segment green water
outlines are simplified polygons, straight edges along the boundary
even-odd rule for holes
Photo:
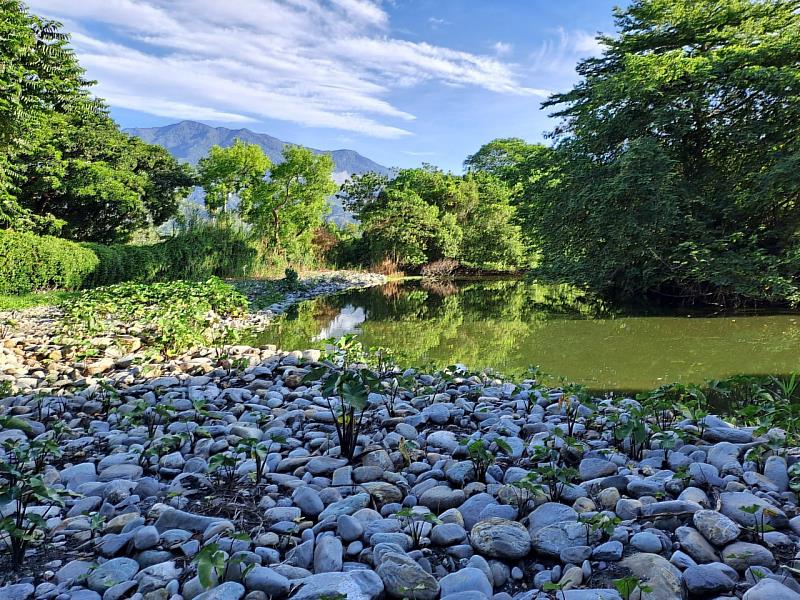
[[[566,286],[544,286],[521,281],[483,281],[433,284],[409,280],[305,303],[249,341],[258,344],[276,344],[283,349],[302,349],[319,345],[322,339],[355,332],[367,346],[390,347],[405,364],[446,366],[458,362],[473,368],[491,368],[508,375],[518,375],[534,364],[547,374],[585,384],[595,390],[644,390],[666,382],[696,382],[739,374],[782,374],[800,370],[800,314],[697,314],[624,311],[593,300]]]

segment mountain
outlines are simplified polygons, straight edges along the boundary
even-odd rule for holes
[[[236,139],[259,145],[273,162],[280,162],[283,147],[289,143],[264,133],[257,133],[245,128],[235,130],[222,127],[212,127],[202,123],[189,120],[161,127],[145,128],[129,128],[124,130],[148,143],[162,145],[177,159],[195,165],[208,151],[214,145],[225,147],[232,145]],[[334,179],[339,183],[344,182],[350,175],[371,172],[389,174],[390,170],[352,150],[344,149],[325,151],[311,148],[317,154],[328,153],[334,160]],[[331,211],[329,218],[339,224],[353,221],[352,216],[345,211],[339,199],[332,195],[330,199]],[[203,204],[202,191],[198,189],[190,196],[196,203]]]
[[[221,127],[212,127],[195,121],[184,121],[162,127],[146,128],[130,128],[125,131],[149,143],[162,145],[178,159],[196,165],[200,158],[206,155],[211,146],[216,145],[224,147],[232,145],[235,139],[259,145],[273,162],[280,162],[282,148],[289,143],[264,133],[257,133],[247,129],[232,129]],[[313,152],[320,154],[325,153],[332,156],[335,166],[334,173],[359,174],[372,171],[388,175],[389,169],[351,150],[344,149],[328,151],[319,150],[311,148]]]

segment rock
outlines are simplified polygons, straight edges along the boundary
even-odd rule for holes
[[[143,475],[143,469],[139,466],[135,464],[116,464],[108,467],[100,472],[98,479],[101,482],[110,482],[116,480],[137,480]]]
[[[64,583],[70,581],[78,581],[87,575],[93,566],[93,563],[87,561],[77,560],[72,560],[59,569],[55,575],[57,583]]]
[[[471,567],[467,567],[447,575],[439,581],[442,599],[452,594],[470,591],[476,591],[490,598],[493,594],[493,587],[484,572],[476,568]]]
[[[492,518],[479,522],[471,529],[470,538],[472,547],[482,555],[503,559],[517,559],[527,556],[531,548],[531,537],[526,528],[519,522],[496,518]]]
[[[435,600],[439,594],[440,588],[438,581],[429,573],[424,570],[418,563],[406,555],[394,552],[388,552],[381,555],[381,559],[375,571],[382,580],[387,594],[396,598],[405,598],[412,595],[417,600]]]
[[[484,493],[480,493],[472,496],[464,502],[458,507],[458,511],[462,515],[465,529],[469,531],[480,519],[480,513],[489,505],[498,502],[492,495]]]
[[[364,532],[364,527],[361,521],[349,515],[342,515],[337,520],[337,534],[346,542],[351,542],[361,538]]]
[[[534,550],[551,557],[559,557],[562,550],[571,546],[584,545],[592,545],[600,539],[601,533],[593,530],[585,524],[571,521],[557,523],[540,528],[531,533],[532,546]]]
[[[430,537],[432,544],[436,546],[449,546],[461,543],[467,538],[467,532],[463,527],[455,523],[443,523],[433,527]]]
[[[584,458],[579,465],[579,474],[582,481],[586,481],[616,474],[617,470],[617,466],[610,461],[598,458]]]
[[[135,560],[128,558],[114,558],[100,565],[95,569],[89,573],[86,582],[87,587],[96,592],[103,592],[114,585],[134,579],[139,570],[139,565]]]
[[[135,578],[138,583],[138,592],[145,594],[151,592],[164,588],[170,581],[177,580],[182,570],[175,567],[175,561],[169,560],[161,563],[154,564],[145,568],[137,574]]]
[[[346,466],[349,462],[345,459],[341,459],[325,456],[312,458],[306,465],[306,470],[315,476],[320,475],[328,475],[333,473],[333,471],[340,467]]]
[[[613,562],[618,561],[621,559],[623,552],[623,545],[620,541],[612,540],[596,547],[592,552],[592,559],[600,561],[609,561]]]
[[[403,492],[396,486],[386,482],[363,482],[360,487],[373,497],[380,506],[393,503],[400,503],[403,499]]]
[[[326,507],[319,516],[319,520],[323,520],[332,517],[337,517],[341,515],[351,515],[360,509],[364,508],[370,504],[370,495],[365,493],[360,493],[333,503]]]
[[[158,544],[160,537],[159,531],[153,526],[144,526],[146,527],[141,527],[135,532],[133,537],[134,547],[138,550],[145,550],[153,547]]]
[[[455,451],[459,444],[454,433],[442,430],[443,431],[435,431],[429,434],[426,439],[427,445],[440,448],[445,451],[451,454]]]
[[[319,496],[319,494],[307,486],[304,485],[297,488],[292,495],[292,500],[295,505],[300,508],[303,515],[315,518],[319,516],[325,508],[323,503]]]
[[[693,522],[695,526],[706,539],[713,544],[718,545],[724,545],[738,538],[741,532],[741,528],[733,521],[722,513],[711,510],[701,510],[693,514]]]
[[[684,551],[696,561],[700,563],[717,562],[719,557],[715,550],[703,536],[694,528],[684,526],[676,529],[675,534],[676,540],[680,543],[682,551]]]
[[[745,542],[735,542],[725,547],[722,552],[722,558],[723,562],[738,571],[743,572],[748,568],[752,566],[760,566],[772,568],[777,564],[771,551],[761,545]]]
[[[380,577],[374,572],[367,570],[357,570],[344,573],[326,573],[303,578],[293,581],[293,584],[300,585],[299,590],[292,596],[292,600],[318,600],[326,598],[344,597],[348,600],[374,600],[383,594],[384,586]]]
[[[29,583],[23,583],[19,584],[14,584],[5,586],[0,588],[0,600],[28,600],[34,593],[35,589],[33,585]]]
[[[648,532],[639,532],[632,536],[630,541],[631,545],[641,552],[646,553],[652,553],[656,554],[662,552],[661,540],[655,535]]]
[[[222,519],[204,516],[186,512],[172,508],[168,508],[160,514],[154,525],[159,532],[163,532],[172,529],[182,529],[198,533],[202,533],[209,525],[223,521]]]
[[[245,594],[245,589],[240,583],[232,582],[225,582],[220,585],[202,593],[196,596],[193,600],[238,600]]]
[[[617,591],[613,589],[601,588],[603,589],[575,589],[565,590],[562,595],[560,592],[558,596],[563,596],[563,600],[622,600],[621,597]]]
[[[756,496],[749,492],[724,492],[720,494],[721,506],[721,512],[728,517],[741,525],[751,527],[755,525],[756,521],[761,522],[762,514],[766,523],[777,529],[788,527],[788,520],[784,512],[770,504],[765,500]],[[741,509],[756,505],[759,509],[753,514]]]
[[[578,515],[576,511],[572,508],[563,504],[554,502],[546,502],[535,509],[529,516],[529,529],[532,533],[543,527],[554,524],[567,521],[577,521]]]
[[[680,600],[682,596],[681,589],[681,572],[661,555],[646,553],[637,553],[625,558],[620,564],[623,568],[627,569],[636,577],[652,590],[641,595],[642,600]]]
[[[740,450],[738,445],[724,441],[714,445],[708,450],[707,457],[707,462],[721,471],[726,464],[733,462],[737,462]]]
[[[247,589],[260,591],[270,596],[282,596],[287,595],[291,585],[289,579],[270,568],[262,566],[256,566],[249,571],[245,577],[245,584]]]
[[[314,572],[317,573],[337,572],[342,570],[343,560],[343,550],[342,541],[338,538],[331,535],[326,535],[319,538],[314,551]]]
[[[747,590],[743,595],[742,600],[800,600],[800,595],[781,583],[771,578],[764,578],[758,581],[756,585]]]
[[[458,507],[464,503],[465,495],[463,490],[455,490],[443,485],[438,485],[424,492],[419,499],[419,504],[428,508],[438,514],[448,509]]]
[[[786,460],[780,456],[771,456],[766,459],[764,467],[764,476],[775,485],[778,491],[785,491],[789,489],[789,478]]]
[[[712,565],[704,564],[687,568],[684,572],[682,577],[685,586],[691,594],[702,595],[706,595],[721,594],[729,592],[734,589],[735,583],[731,578],[718,568]]]

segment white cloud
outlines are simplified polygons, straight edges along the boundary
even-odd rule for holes
[[[333,128],[382,138],[398,138],[409,134],[407,126],[415,117],[388,100],[393,89],[434,82],[450,86],[469,86],[507,95],[546,96],[549,91],[525,85],[519,77],[519,66],[502,61],[503,47],[495,45],[495,56],[459,51],[436,45],[393,38],[389,34],[389,16],[378,0],[256,0],[29,0],[32,10],[76,23],[80,26],[72,41],[90,77],[99,81],[96,91],[113,105],[168,117],[243,123],[266,118],[280,119],[308,126]]]
[[[512,52],[513,48],[511,44],[499,41],[492,45],[494,52],[499,56],[503,56],[508,54]]]
[[[582,59],[602,54],[603,47],[593,34],[580,30],[567,30],[562,27],[554,31],[555,39],[549,39],[542,42],[538,50],[529,57],[531,71],[539,73],[550,73],[565,76],[574,75],[577,62]]]

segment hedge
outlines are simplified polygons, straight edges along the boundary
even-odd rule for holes
[[[249,242],[245,233],[234,228],[208,225],[150,246],[81,244],[49,236],[42,236],[0,229],[0,294],[17,294],[54,289],[72,290],[129,281],[144,283],[182,279],[204,280],[212,276],[225,277],[241,277],[249,275],[254,267],[258,252]]]
[[[8,230],[0,230],[0,294],[22,294],[34,291],[55,289],[74,290],[83,287],[100,262],[95,253],[79,244],[50,236],[38,236],[28,233],[15,232]]]

